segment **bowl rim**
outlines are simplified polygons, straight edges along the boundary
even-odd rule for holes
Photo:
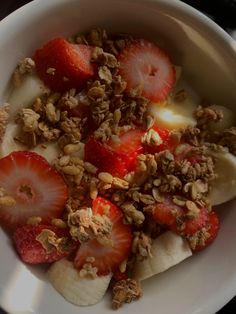
[[[158,3],[162,7],[174,12],[174,11],[184,15],[186,20],[188,20],[189,24],[193,26],[196,25],[201,32],[208,31],[211,36],[213,41],[217,41],[221,48],[225,49],[226,53],[232,59],[236,67],[236,41],[224,30],[210,18],[191,6],[179,0],[109,0],[112,1],[117,1],[126,3],[131,2],[139,3],[145,5],[156,6]],[[13,28],[19,24],[26,23],[24,16],[33,11],[38,12],[35,14],[41,14],[49,9],[59,5],[64,4],[70,1],[74,2],[80,0],[49,0],[51,1],[43,0],[34,0],[28,3],[27,3],[8,15],[0,21],[0,46],[2,41],[2,34],[6,35],[8,28]],[[231,300],[236,294],[236,272],[232,274],[231,281],[228,281],[224,288],[218,290],[213,298],[209,298],[208,302],[200,309],[199,313],[214,313]],[[93,0],[86,0],[92,2]]]

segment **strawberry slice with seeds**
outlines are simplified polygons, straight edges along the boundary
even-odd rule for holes
[[[99,243],[96,239],[90,240],[88,242],[81,244],[77,252],[74,262],[76,268],[80,270],[84,264],[88,263],[87,259],[91,257],[95,258],[93,262],[88,262],[98,269],[97,273],[100,277],[100,275],[106,275],[116,270],[121,263],[123,261],[127,258],[130,252],[132,243],[132,236],[131,227],[123,223],[123,214],[119,208],[107,200],[101,197],[97,197],[93,202],[93,213],[101,215],[107,214],[110,219],[112,223],[111,240],[111,245],[106,246]]]
[[[220,222],[217,214],[213,211],[208,214],[208,223],[206,227],[207,231],[207,237],[202,243],[198,243],[194,249],[192,250],[194,251],[198,251],[202,250],[213,242],[217,235],[220,227]]]
[[[76,243],[70,238],[68,229],[63,229],[55,226],[49,225],[45,225],[41,224],[39,225],[25,225],[17,228],[13,235],[13,240],[17,251],[21,258],[23,262],[30,264],[34,264],[49,263],[56,261],[70,254],[76,247]]]
[[[60,216],[64,208],[68,194],[68,189],[62,177],[45,159],[36,153],[25,151],[21,151],[17,152],[14,152],[0,160],[0,186],[8,196],[12,197],[15,201],[11,205],[2,203],[0,206],[0,223],[5,226],[8,230],[12,230],[21,225],[25,224],[28,218],[35,216],[41,217],[44,222],[49,222],[53,218]]]
[[[120,135],[118,143],[111,140],[105,143],[102,143],[97,140],[91,137],[85,145],[85,160],[89,162],[98,167],[99,171],[108,172],[115,176],[121,177],[129,172],[134,170],[136,166],[136,161],[138,154],[143,153],[143,147],[141,143],[141,139],[144,133],[144,131],[140,129],[135,129],[124,133]]]
[[[95,72],[95,66],[90,62],[91,58],[92,49],[90,46],[82,45],[73,45],[63,38],[59,37],[48,42],[41,48],[36,51],[33,57],[36,67],[37,72],[41,80],[50,88],[55,91],[63,92],[71,88],[81,89],[89,78],[93,76]]]
[[[206,208],[200,208],[198,213],[197,213],[192,216],[188,216],[188,210],[186,207],[182,207],[174,204],[170,197],[165,197],[163,201],[157,204],[153,212],[153,217],[155,221],[162,225],[166,226],[170,229],[179,233],[186,235],[191,235],[198,231],[207,224],[208,218],[208,214]]]
[[[150,100],[155,102],[162,101],[168,96],[175,82],[175,69],[168,56],[160,47],[146,40],[141,39],[133,41],[127,45],[124,48],[118,57],[120,64],[120,74],[127,83],[127,88],[129,91],[135,88],[141,88],[142,95]]]

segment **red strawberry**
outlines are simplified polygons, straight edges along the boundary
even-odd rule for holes
[[[212,211],[212,212],[209,213],[208,218],[208,225],[207,225],[209,229],[208,228],[207,233],[209,233],[209,237],[206,239],[204,244],[198,244],[194,249],[194,251],[199,251],[203,249],[207,246],[211,244],[216,237],[218,233],[220,225],[220,222],[218,217],[216,213]]]
[[[138,155],[143,152],[143,148],[141,142],[141,138],[145,131],[138,129],[134,129],[122,134],[119,138],[118,144],[110,140],[106,143],[102,143],[98,141],[91,137],[85,145],[85,160],[93,164],[101,171],[108,172],[115,176],[121,177],[129,172],[134,170],[136,165],[136,159]]]
[[[120,74],[127,83],[127,89],[130,90],[139,87],[142,89],[142,95],[152,101],[161,101],[166,98],[175,82],[175,70],[169,58],[163,50],[156,45],[146,40],[141,39],[133,41],[125,47],[119,56],[118,59],[120,63]]]
[[[36,65],[36,69],[41,80],[49,87],[53,90],[61,92],[65,91],[71,88],[81,89],[84,85],[86,81],[94,75],[94,65],[90,64],[91,56],[91,47],[84,45],[75,45],[70,43],[63,38],[56,38],[46,43],[41,49],[37,49],[33,57]]]
[[[118,209],[115,205],[101,197],[97,197],[93,202],[93,213],[102,215],[106,213],[109,207],[108,216],[113,224],[111,234],[112,246],[104,246],[96,240],[89,240],[88,242],[81,244],[80,248],[78,249],[76,257],[74,262],[77,269],[81,269],[86,261],[87,257],[94,257],[95,261],[91,263],[93,267],[97,267],[98,271],[98,275],[105,275],[116,270],[119,265],[127,258],[130,252],[132,243],[132,238],[131,227],[123,223],[123,215],[120,209]]]
[[[89,162],[98,167],[100,173],[101,172],[108,172],[114,176],[123,176],[125,175],[127,171],[126,170],[125,165],[121,158],[114,153],[109,147],[102,143],[92,137],[87,141],[85,145],[84,154],[84,160]]]
[[[128,275],[127,272],[122,272],[118,269],[116,270],[115,270],[113,274],[113,278],[115,281],[119,281],[128,279]]]
[[[170,130],[156,126],[155,125],[152,129],[156,132],[157,132],[162,141],[162,144],[158,145],[144,145],[145,152],[152,154],[154,154],[164,150],[168,150],[173,151],[177,144],[178,144],[175,139],[170,136]]]
[[[13,240],[17,251],[21,258],[23,262],[31,264],[50,263],[58,260],[66,256],[70,253],[76,248],[76,244],[69,237],[69,233],[67,229],[58,228],[58,227],[50,225],[43,225],[25,225],[20,227],[14,232],[13,236]],[[59,246],[58,249],[53,245],[47,242],[47,236],[43,237],[44,233],[49,233],[49,237],[53,234],[53,240],[57,240],[63,237],[67,244],[66,246]],[[42,236],[40,239],[40,235]],[[49,240],[50,243],[50,237]]]
[[[159,224],[167,226],[170,229],[179,233],[188,235],[193,234],[205,226],[208,220],[207,210],[205,208],[201,208],[198,215],[193,218],[185,217],[188,212],[187,208],[181,207],[173,203],[173,202],[170,198],[166,197],[162,202],[157,204],[153,213],[153,217]],[[184,223],[183,225],[182,227],[182,223]]]
[[[109,141],[107,144],[112,150],[114,152],[124,161],[125,165],[126,168],[128,172],[131,171],[135,170],[137,156],[143,152],[143,146],[141,142],[142,136],[143,136],[145,132],[141,129],[134,129],[120,135],[119,140],[119,142]]]
[[[17,226],[26,224],[27,219],[33,216],[40,216],[44,222],[49,222],[52,218],[60,216],[64,208],[65,203],[67,199],[68,191],[67,187],[63,179],[57,171],[42,157],[36,153],[24,151],[20,151],[18,152],[14,152],[0,160],[0,187],[4,189],[6,193],[14,198],[15,204],[11,206],[1,205],[0,210],[0,223],[8,229],[15,229]]]

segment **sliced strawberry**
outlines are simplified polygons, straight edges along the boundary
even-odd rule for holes
[[[131,227],[123,223],[123,215],[120,209],[116,206],[110,202],[101,197],[97,197],[93,202],[93,213],[102,215],[107,214],[113,224],[111,234],[112,246],[105,246],[101,244],[96,240],[90,240],[87,242],[82,244],[78,250],[74,261],[76,269],[81,269],[86,262],[86,258],[93,257],[96,261],[91,262],[92,266],[98,268],[98,275],[106,275],[116,270],[119,265],[127,258],[130,252],[132,243],[132,236]]]
[[[203,249],[212,243],[216,237],[218,233],[220,226],[220,222],[218,217],[216,213],[212,211],[212,212],[209,213],[208,218],[208,226],[207,224],[208,229],[207,231],[208,235],[207,239],[204,242],[204,243],[199,244],[195,247],[193,251],[199,251]]]
[[[15,204],[11,206],[3,205],[0,206],[0,223],[10,230],[14,229],[18,226],[26,224],[27,219],[33,216],[40,216],[44,222],[49,222],[52,218],[60,216],[64,208],[68,193],[67,187],[61,175],[42,157],[36,153],[24,151],[20,151],[18,152],[14,152],[0,160],[0,187],[4,189],[6,193],[14,198]]]
[[[90,64],[92,47],[84,45],[73,45],[63,38],[56,38],[46,43],[41,49],[37,49],[33,57],[36,67],[37,72],[40,78],[47,86],[53,90],[61,92],[65,91],[71,88],[81,89],[89,78],[93,77],[95,70],[94,65]]]
[[[131,171],[135,170],[136,166],[136,162],[137,156],[143,152],[144,151],[143,146],[141,142],[142,136],[144,135],[145,131],[141,129],[134,129],[120,135],[119,140],[118,142],[110,141],[107,144],[112,150],[114,152],[124,161],[125,165],[126,168],[128,172]]]
[[[186,216],[188,209],[184,207],[181,207],[173,203],[173,201],[169,197],[165,197],[163,202],[157,204],[153,213],[153,218],[160,224],[166,226],[172,230],[185,235],[189,235],[193,234],[198,231],[207,224],[208,218],[207,210],[204,208],[200,208],[198,215],[192,218]]]
[[[174,138],[170,136],[170,130],[156,126],[155,125],[152,129],[157,133],[162,141],[162,144],[158,145],[144,145],[145,152],[152,154],[154,154],[164,150],[168,150],[173,151],[178,143],[177,142]]]
[[[89,162],[96,166],[98,168],[99,172],[107,172],[113,175],[114,176],[123,176],[125,175],[127,171],[125,167],[125,164],[121,158],[116,154],[107,146],[92,137],[87,141],[85,145],[84,154],[84,160]]]
[[[129,172],[134,170],[136,166],[136,161],[138,154],[143,153],[143,147],[141,143],[141,138],[145,131],[138,129],[134,129],[122,134],[119,139],[119,143],[112,142],[111,140],[106,143],[102,143],[97,140],[91,137],[85,145],[85,160],[88,161],[94,165],[101,171],[108,172],[115,176],[121,177]]]
[[[125,47],[118,57],[120,64],[120,74],[127,83],[127,89],[130,90],[136,88],[141,88],[143,96],[151,100],[156,102],[164,100],[168,95],[170,93],[171,89],[175,82],[175,71],[174,67],[166,53],[158,46],[146,40],[141,39],[133,41]]]
[[[13,240],[17,251],[21,258],[23,262],[31,264],[36,264],[53,262],[58,260],[70,254],[76,247],[76,243],[71,240],[68,229],[59,228],[55,226],[49,225],[25,225],[20,227],[14,232],[13,236]],[[63,240],[63,245],[56,244],[54,245],[50,243],[56,243],[56,240],[59,244],[58,238]],[[46,237],[49,236],[49,238]]]

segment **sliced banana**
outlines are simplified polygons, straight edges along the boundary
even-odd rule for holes
[[[167,231],[154,240],[152,246],[152,256],[142,261],[137,261],[135,265],[133,274],[134,278],[142,281],[166,270],[175,265],[179,263],[188,257],[192,256],[192,252],[187,242],[180,236],[170,231]]]
[[[19,132],[19,127],[17,124],[13,123],[8,123],[2,142],[0,146],[0,157],[4,157],[11,153],[11,152],[16,151],[29,150],[26,146],[15,140],[14,139],[17,135]],[[42,156],[50,163],[59,155],[59,149],[57,145],[57,143],[48,143],[45,145],[39,145],[30,151],[34,151]]]
[[[182,101],[176,101],[173,96],[170,96],[168,100],[164,102],[160,103],[151,103],[149,107],[149,111],[151,115],[155,118],[155,121],[158,126],[166,128],[171,129],[183,128],[187,126],[195,126],[197,122],[194,116],[194,111],[196,110],[199,99],[192,89],[181,79],[176,85],[173,92],[173,95],[178,91],[182,89],[186,90],[187,97]]]
[[[216,122],[210,121],[208,125],[208,126],[211,131],[216,131],[220,132],[224,130],[225,129],[232,127],[236,123],[235,114],[228,108],[224,106],[217,105],[213,105],[209,108],[220,111],[223,113],[223,116],[222,120],[219,121],[215,123]]]
[[[41,96],[47,92],[47,89],[43,83],[37,76],[30,74],[25,76],[19,87],[15,87],[9,97],[8,102],[10,105],[10,112],[9,110],[10,119],[13,119],[19,110],[20,109],[24,107],[25,108],[30,106],[36,98]]]
[[[54,263],[53,263],[48,272],[49,280],[55,289],[68,301],[76,305],[83,306],[92,305],[98,303],[103,297],[109,285],[111,279],[111,275],[97,277],[93,279],[80,277],[78,271],[74,268],[73,263],[65,259],[63,259]]]
[[[230,153],[222,152],[213,152],[212,154],[215,159],[215,171],[218,177],[213,181],[211,183],[211,188],[209,196],[209,199],[212,205],[218,205],[226,202],[232,199],[236,196],[236,156]]]

